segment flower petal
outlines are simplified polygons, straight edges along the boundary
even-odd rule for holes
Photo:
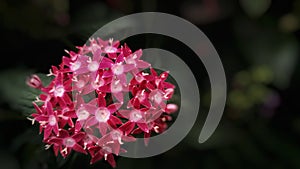
[[[72,146],[73,150],[74,150],[81,153],[86,154],[88,153],[80,146],[80,145],[76,143],[73,147]]]
[[[85,126],[85,127],[89,127],[93,126],[98,123],[97,119],[93,116],[94,117],[89,118],[86,123]]]
[[[115,103],[110,105],[106,108],[111,112],[109,113],[113,113],[117,111],[122,105],[121,103]]]
[[[108,154],[107,159],[108,163],[114,168],[116,167],[116,162],[115,162],[113,154]]]

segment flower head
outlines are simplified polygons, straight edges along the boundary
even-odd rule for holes
[[[52,66],[48,75],[54,77],[48,86],[43,86],[41,80],[36,74],[27,79],[26,83],[31,87],[41,90],[42,93],[37,100],[40,104],[33,102],[36,112],[31,114],[33,122],[37,121],[40,127],[40,131],[44,137],[43,141],[46,145],[46,148],[53,148],[55,155],[61,154],[65,158],[73,151],[91,155],[91,164],[103,159],[115,168],[116,164],[114,157],[127,151],[121,147],[128,142],[135,141],[136,134],[144,133],[146,146],[151,133],[161,133],[167,129],[167,121],[171,120],[170,114],[177,110],[177,105],[172,103],[168,104],[174,92],[175,86],[167,81],[168,71],[164,72],[159,75],[151,66],[151,64],[141,59],[142,54],[142,50],[138,50],[134,52],[126,45],[120,46],[119,42],[112,39],[105,41],[99,38],[95,39],[90,39],[89,44],[78,48],[78,52],[70,51],[65,52],[70,56],[63,56],[62,62],[58,67]],[[150,68],[148,74],[144,69]],[[127,96],[131,97],[128,99],[124,98]]]

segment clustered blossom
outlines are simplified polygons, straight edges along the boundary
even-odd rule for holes
[[[120,146],[126,142],[134,142],[137,134],[143,134],[145,139],[145,145],[149,144],[149,137],[154,133],[160,134],[168,128],[167,122],[172,120],[170,114],[177,110],[177,104],[167,103],[172,97],[175,87],[172,83],[166,82],[169,72],[165,72],[158,74],[151,66],[151,64],[141,60],[142,50],[138,50],[134,52],[126,45],[120,46],[119,41],[107,40],[98,39],[90,39],[89,44],[78,48],[78,52],[66,51],[69,56],[63,56],[62,63],[58,66],[51,67],[49,76],[55,77],[48,86],[44,86],[38,76],[34,75],[28,78],[27,84],[32,87],[41,90],[42,94],[38,96],[36,101],[33,102],[36,112],[29,117],[33,122],[38,121],[40,128],[40,134],[43,133],[43,141],[46,145],[46,149],[52,148],[56,156],[60,153],[62,157],[66,157],[73,151],[90,155],[92,164],[102,159],[106,160],[111,166],[116,167],[114,156],[127,151]],[[142,71],[146,69],[151,70],[148,72]]]

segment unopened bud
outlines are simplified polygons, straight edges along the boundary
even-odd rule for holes
[[[30,77],[28,77],[26,81],[27,85],[33,88],[34,88],[38,89],[42,87],[42,84],[41,79],[36,75],[35,74],[31,75]]]
[[[167,104],[166,109],[165,107],[165,112],[168,113],[173,113],[177,111],[178,110],[178,106],[175,104]]]

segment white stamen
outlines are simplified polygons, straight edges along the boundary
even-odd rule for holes
[[[85,120],[89,117],[90,113],[85,109],[83,108],[82,108],[78,109],[78,111],[76,113],[79,121],[84,120]]]
[[[83,80],[79,80],[76,84],[76,86],[80,89],[84,87],[85,86],[85,82]]]
[[[47,121],[39,121],[40,125],[44,127],[45,129],[45,125],[47,124]]]
[[[137,97],[139,101],[143,101],[145,98],[146,97],[144,93],[145,93],[145,90],[146,89],[142,90],[142,92],[136,95],[136,99]]]
[[[144,77],[139,74],[135,76],[135,78],[140,84],[144,79]]]
[[[144,76],[149,75],[149,73],[142,72],[143,77]]]
[[[135,59],[137,59],[137,55],[135,53],[132,58]]]
[[[33,102],[44,102],[41,100],[40,99],[37,95],[35,98],[37,99]]]
[[[63,144],[67,147],[73,147],[76,143],[76,142],[73,138],[69,137],[67,139],[66,137],[63,141]]]
[[[75,76],[73,76],[72,79],[72,81],[77,82],[78,80],[79,79]]]
[[[109,41],[109,45],[112,45],[113,43],[113,38],[110,38]]]
[[[159,127],[160,126],[155,126],[154,129],[155,132],[158,133],[159,133],[159,129],[158,131]]]
[[[112,153],[112,149],[110,147],[104,146],[103,145],[102,150],[104,153],[104,159],[107,160],[108,153]]]
[[[106,46],[108,47],[104,47],[106,48],[104,49],[106,53],[116,53],[117,52],[117,48],[116,48],[112,46]]]
[[[91,82],[91,84],[94,89],[98,89],[100,87],[104,85],[105,81],[101,78],[99,77],[101,76],[97,75],[96,80]]]
[[[119,144],[123,144],[122,139],[122,133],[120,133],[120,132],[116,130],[111,132],[111,136],[113,140],[118,140]]]
[[[92,72],[93,72],[97,71],[99,67],[99,63],[95,61],[93,61],[89,63],[88,66],[88,70]]]
[[[174,89],[173,88],[170,88],[165,90],[166,91],[163,97],[166,99],[170,99],[169,98],[172,93],[174,93]]]
[[[132,58],[128,58],[126,61],[127,64],[134,64],[136,67],[136,61]]]
[[[52,145],[46,144],[45,146],[45,150],[48,150],[51,146]]]
[[[160,104],[163,100],[163,96],[161,92],[159,91],[154,91],[155,93],[151,98],[155,103]]]
[[[70,69],[73,71],[74,71],[78,70],[81,66],[81,62],[79,61],[75,61],[77,62],[71,63]]]
[[[54,115],[50,115],[48,121],[49,125],[52,126],[56,125],[57,123],[56,117]]]
[[[108,118],[109,120],[110,114],[110,113],[108,109],[106,108],[98,108],[96,111],[95,116],[97,120],[97,121],[102,122],[107,122]]]
[[[35,121],[35,119],[28,117],[26,118],[32,122],[32,125],[34,125]]]
[[[57,97],[62,97],[64,94],[65,90],[63,86],[59,85],[60,86],[56,86],[54,90],[54,96]]]
[[[111,89],[112,93],[117,93],[122,91],[123,90],[122,83],[121,85],[120,80],[115,80],[117,81],[113,81],[111,85]]]
[[[67,150],[68,150],[66,146],[63,150],[61,150],[62,155],[63,154],[67,154],[68,153]]]
[[[133,110],[132,112],[131,110],[130,117],[130,121],[137,122],[141,119],[142,119],[142,116],[140,111],[138,110]]]
[[[113,65],[111,69],[112,69],[113,73],[116,75],[120,75],[124,73],[124,68],[122,64],[123,63],[119,63],[114,65]]]
[[[49,74],[45,75],[47,76],[51,76],[54,75],[51,68],[50,70],[49,68]]]

